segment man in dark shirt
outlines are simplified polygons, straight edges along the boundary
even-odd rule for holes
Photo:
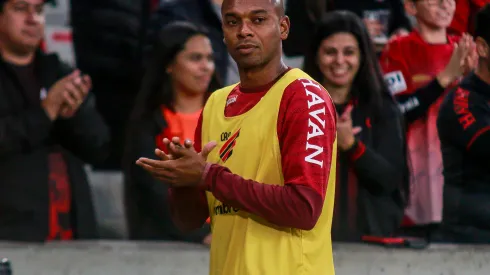
[[[437,126],[440,137],[444,169],[443,227],[445,241],[457,242],[490,243],[490,85],[490,26],[490,3],[477,14],[476,39],[476,50],[479,56],[479,61],[476,70],[468,76],[455,88],[448,95],[441,106],[437,122]]]
[[[93,99],[88,93],[91,87],[91,78],[77,70],[70,72],[60,61],[56,55],[46,55],[38,49],[44,34],[44,0],[0,0],[0,178],[0,240],[29,241],[64,240],[97,237],[97,233],[90,192],[82,161],[92,162],[101,158],[109,141],[108,129],[95,109]]]

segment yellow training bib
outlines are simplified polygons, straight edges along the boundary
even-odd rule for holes
[[[211,248],[210,275],[334,275],[334,268],[331,241],[331,229],[334,199],[337,146],[335,141],[333,148],[328,186],[322,213],[315,227],[309,231],[275,226],[262,218],[222,203],[215,198],[211,193],[207,191],[207,198],[211,220],[213,238]],[[284,184],[281,165],[281,156],[277,132],[277,121],[281,98],[286,87],[297,79],[312,79],[299,69],[292,69],[277,81],[274,85],[254,107],[246,113],[228,118],[224,114],[227,98],[234,86],[226,87],[213,93],[203,110],[202,145],[214,140],[219,144],[208,157],[208,162],[214,163],[227,167],[234,173],[244,178],[267,184]]]

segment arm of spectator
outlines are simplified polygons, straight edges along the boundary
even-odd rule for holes
[[[490,107],[486,100],[474,94],[470,94],[466,89],[458,88],[454,93],[454,95],[450,98],[452,102],[440,110],[438,121],[438,127],[440,134],[452,140],[458,145],[465,149],[474,157],[482,159],[482,162],[487,162],[490,155]]]
[[[373,147],[365,145],[362,141],[357,140],[353,147],[346,152],[349,157],[359,181],[369,190],[373,193],[390,193],[401,186],[406,170],[406,165],[405,142],[402,118],[396,104],[386,101],[383,105],[385,109],[383,114],[379,120],[373,124],[373,135],[374,145]]]
[[[13,155],[28,151],[33,149],[45,142],[49,135],[52,128],[52,121],[43,108],[40,106],[38,107],[29,109],[17,114],[5,115],[0,117],[0,159],[4,159]]]
[[[68,119],[57,119],[55,126],[55,134],[62,146],[69,150],[85,162],[90,163],[95,163],[103,160],[109,152],[110,138],[110,133],[108,127],[101,116],[95,108],[95,97],[89,93],[85,100],[74,115],[74,116]]]
[[[141,127],[138,131],[133,132],[128,139],[131,143],[126,146],[128,150],[125,156],[128,162],[129,167],[129,171],[125,171],[126,176],[129,177],[129,181],[133,188],[138,189],[141,202],[145,204],[147,208],[152,210],[147,212],[147,215],[152,216],[153,220],[160,221],[157,224],[162,232],[166,232],[176,240],[202,243],[204,238],[211,232],[209,226],[205,225],[189,232],[182,231],[173,221],[169,205],[169,190],[168,185],[156,179],[149,173],[139,166],[135,164],[135,160],[140,157],[155,158],[155,145],[155,139],[153,133]]]
[[[174,222],[181,230],[188,231],[200,228],[206,221],[209,216],[209,212],[207,200],[205,192],[195,187],[174,188],[170,187],[168,191],[169,193],[169,200],[171,215]],[[195,151],[200,152],[202,148],[201,140],[202,128],[202,115],[201,113],[196,129],[194,141]]]
[[[439,97],[443,95],[445,90],[436,78],[427,84],[415,90],[411,93],[404,93],[396,94],[395,97],[398,103],[400,109],[404,115],[406,123],[411,123],[419,119],[425,115],[429,109],[431,105],[437,101]]]
[[[406,58],[398,44],[398,41],[395,40],[388,45],[382,53],[380,63],[385,74],[384,77],[391,92],[397,101],[400,109],[404,115],[406,123],[410,123],[417,120],[425,115],[433,103],[434,103],[443,95],[446,88],[457,79],[459,71],[460,53],[454,54],[446,68],[427,84],[419,88],[415,89],[411,79],[412,79],[404,59]],[[459,69],[454,69],[455,66]]]
[[[329,177],[332,159],[332,153],[336,135],[336,112],[328,93],[318,84],[310,80],[302,79],[294,82],[286,88],[281,101],[277,127],[281,156],[282,171],[284,178],[284,186],[278,182],[262,183],[247,179],[232,173],[226,168],[215,164],[210,165],[205,180],[208,189],[218,200],[231,206],[261,217],[269,222],[278,226],[310,230],[315,226],[318,219],[321,214]]]

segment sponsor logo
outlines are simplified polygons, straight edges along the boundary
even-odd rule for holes
[[[239,210],[238,208],[235,208],[225,204],[221,204],[219,205],[214,207],[214,215],[219,215],[234,214],[240,211]]]
[[[236,102],[237,100],[238,95],[235,95],[227,99],[226,106],[230,105],[231,104]]]
[[[399,104],[399,107],[402,113],[405,113],[410,111],[421,105],[416,97],[410,97],[406,102]]]
[[[232,156],[233,150],[236,144],[237,138],[238,138],[240,133],[240,129],[237,130],[237,131],[228,138],[225,139],[227,140],[219,150],[219,155],[222,161],[225,162]],[[229,134],[228,132],[224,132],[221,136],[222,138]]]
[[[388,87],[393,95],[403,92],[407,90],[407,85],[405,80],[401,71],[395,71],[387,74],[386,73],[384,77]]]

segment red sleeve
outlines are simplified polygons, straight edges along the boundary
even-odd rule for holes
[[[279,141],[281,149],[283,175],[285,182],[284,186],[265,184],[245,179],[232,173],[226,168],[215,164],[210,165],[205,180],[207,187],[217,199],[232,206],[262,217],[275,225],[309,230],[314,227],[321,213],[329,176],[332,157],[332,152],[336,130],[336,113],[332,102],[326,91],[315,82],[308,80],[297,80],[287,87],[281,101],[277,125]]]
[[[183,230],[190,230],[200,228],[206,221],[209,216],[209,212],[205,192],[197,188],[169,188],[169,200],[172,217],[176,225]],[[194,141],[195,142],[194,146],[197,152],[201,151],[202,114],[201,112],[196,129]]]

